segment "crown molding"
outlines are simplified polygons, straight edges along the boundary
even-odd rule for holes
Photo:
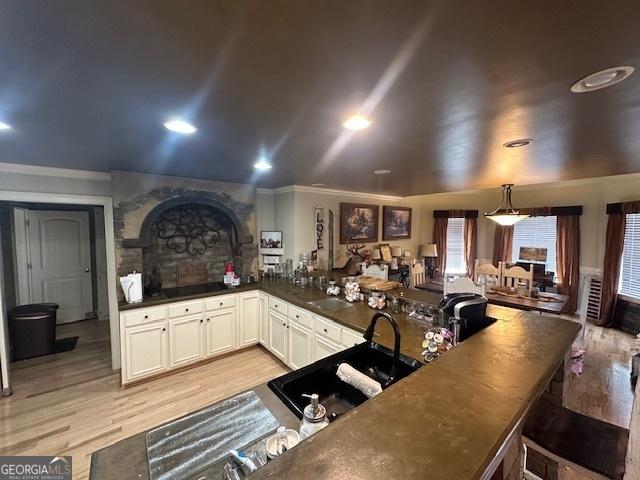
[[[374,193],[358,192],[307,186],[295,185],[291,185],[289,186],[279,187],[272,190],[273,194],[279,194],[295,192],[296,193],[309,193],[347,197],[358,198],[366,198],[384,201],[391,201],[396,202],[401,200],[405,197],[380,194]]]
[[[256,191],[257,194],[266,195],[274,195],[275,193],[273,189],[263,188],[257,188]]]
[[[54,177],[81,179],[103,181],[111,181],[111,173],[82,170],[51,167],[0,162],[0,173],[5,173]]]

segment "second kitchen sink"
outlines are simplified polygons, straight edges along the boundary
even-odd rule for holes
[[[339,379],[336,374],[338,364],[345,362],[384,385],[388,378],[393,362],[393,351],[373,342],[365,342],[317,361],[307,366],[279,377],[268,382],[269,387],[295,415],[302,419],[303,410],[310,401],[301,394],[308,394],[317,393],[321,404],[325,406],[327,413],[327,418],[331,421],[368,400],[368,397],[357,389]],[[395,378],[395,382],[409,375],[422,366],[419,362],[400,354],[400,359]]]
[[[309,305],[314,306],[320,309],[329,311],[334,312],[344,310],[353,307],[353,304],[345,300],[341,299],[337,297],[330,297],[320,300],[307,302]]]

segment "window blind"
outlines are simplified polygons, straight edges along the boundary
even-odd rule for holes
[[[519,260],[520,247],[547,248],[546,272],[547,271],[556,273],[556,249],[557,227],[557,216],[537,216],[527,218],[517,222],[514,226],[512,257],[514,263]]]
[[[626,223],[619,288],[619,293],[638,299],[640,299],[640,214],[626,214]]]
[[[449,218],[447,227],[446,250],[446,260],[445,273],[466,273],[466,265],[464,257],[464,228],[465,218]]]

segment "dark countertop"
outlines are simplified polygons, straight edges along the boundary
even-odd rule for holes
[[[289,303],[334,321],[359,332],[365,332],[375,311],[367,306],[365,301],[354,303],[353,307],[335,312],[324,310],[308,304],[308,302],[327,298],[326,294],[316,288],[309,288],[301,289],[290,285],[285,282],[273,280],[239,287],[235,289],[224,290],[176,298],[156,297],[145,299],[142,303],[121,305],[120,310],[127,310],[158,305],[180,301],[254,290],[258,289],[268,294],[276,296]],[[404,313],[394,315],[400,328],[402,337],[401,350],[403,354],[417,360],[422,360],[421,353],[423,349],[421,345],[423,338],[425,327],[412,319]],[[406,299],[434,305],[440,301],[441,295],[434,293],[409,289],[399,288],[385,293],[392,295],[402,295]],[[487,315],[503,321],[510,321],[522,314],[521,310],[493,305],[487,305]],[[393,330],[387,322],[379,322],[376,327],[376,334],[375,341],[392,349],[394,344]]]
[[[452,350],[349,413],[280,458],[272,462],[253,475],[252,479],[274,478],[281,479],[415,479],[462,480],[480,478],[516,426],[550,381],[580,329],[578,324],[558,318],[525,312],[508,321],[498,321]]]
[[[487,314],[500,320],[452,350],[349,413],[325,429],[254,474],[251,478],[301,479],[386,479],[390,478],[454,480],[479,479],[509,435],[550,381],[580,329],[578,324],[557,318],[489,304]],[[258,289],[359,331],[364,331],[373,313],[363,302],[349,309],[334,313],[312,307],[306,302],[326,297],[320,290],[294,288],[281,282],[272,281],[237,289],[230,292]],[[402,334],[402,353],[419,359],[424,328],[402,313],[397,318]],[[399,289],[388,293],[404,293],[405,298],[436,304],[441,297],[434,293]],[[377,327],[377,342],[389,347],[393,344],[392,329],[381,321]],[[146,466],[143,435],[142,446],[128,445],[140,449],[137,456],[130,452],[116,462],[124,465],[130,461],[140,465],[142,455]],[[110,473],[110,478],[131,478],[130,469],[126,468],[127,475]],[[97,461],[92,459],[92,478],[107,478],[94,475],[93,468]]]
[[[176,302],[182,301],[228,294],[239,293],[245,291],[249,291],[257,289],[259,284],[246,284],[238,287],[219,290],[210,292],[198,293],[190,295],[184,295],[177,297],[168,297],[162,293],[161,295],[152,297],[145,297],[142,302],[130,304],[125,301],[120,301],[118,305],[119,311],[123,311],[154,306]]]
[[[148,432],[158,427],[147,430],[92,453],[91,459],[90,480],[132,479],[149,480],[149,472],[145,437]],[[256,392],[264,404],[282,425],[297,430],[299,426],[299,420],[271,391],[265,384],[249,389]],[[222,460],[196,476],[198,479],[209,480],[220,480],[221,476],[220,470],[227,460]]]

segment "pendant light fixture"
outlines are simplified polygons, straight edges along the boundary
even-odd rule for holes
[[[510,226],[529,216],[522,214],[513,208],[511,200],[511,188],[514,184],[502,184],[502,201],[499,207],[495,210],[491,212],[484,212],[485,217],[490,219],[503,226]]]

